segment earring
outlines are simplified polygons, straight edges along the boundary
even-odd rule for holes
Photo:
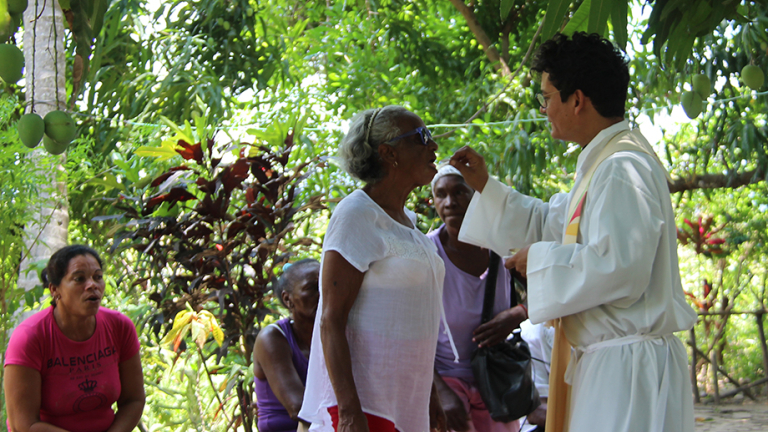
[[[398,162],[396,161],[394,161],[394,167],[397,168],[398,166]]]

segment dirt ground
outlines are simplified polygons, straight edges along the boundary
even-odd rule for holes
[[[768,400],[762,398],[757,401],[746,400],[740,403],[733,403],[733,401],[729,401],[716,406],[712,404],[696,404],[694,408],[696,420],[696,432],[732,432],[753,431],[768,432]]]

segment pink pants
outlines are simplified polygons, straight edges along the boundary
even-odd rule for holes
[[[462,401],[470,417],[469,432],[519,432],[519,420],[507,423],[496,422],[491,417],[476,387],[467,383],[461,379],[449,377],[442,377],[446,383],[458,396]]]

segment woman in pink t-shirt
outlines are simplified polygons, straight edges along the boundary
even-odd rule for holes
[[[12,333],[5,359],[5,391],[9,431],[24,432],[31,430],[56,432],[130,432],[139,423],[145,399],[137,333],[131,320],[118,312],[100,307],[105,287],[101,260],[97,252],[86,246],[75,245],[62,248],[51,257],[42,275],[43,283],[51,290],[52,306],[34,315],[20,324]],[[110,407],[117,402],[117,413]]]

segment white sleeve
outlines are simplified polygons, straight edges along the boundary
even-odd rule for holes
[[[536,323],[581,312],[607,303],[619,307],[629,307],[644,293],[650,281],[651,271],[662,232],[666,229],[660,200],[665,196],[662,192],[653,190],[652,172],[643,156],[627,152],[623,156],[606,159],[595,173],[588,192],[584,214],[581,224],[589,228],[582,244],[563,245],[558,242],[542,242],[532,245],[528,253],[527,275],[528,279],[529,313],[532,322]]]
[[[522,194],[490,177],[482,193],[475,193],[468,208],[460,230],[459,239],[464,242],[492,249],[501,256],[509,255],[509,249],[518,249],[530,244],[546,239],[562,238],[565,207],[567,203],[567,196],[560,194],[553,196],[549,203]]]
[[[350,195],[339,203],[331,217],[323,243],[323,253],[333,250],[339,253],[360,272],[366,272],[371,264],[386,257],[388,248],[378,223],[381,215],[363,202]]]
[[[531,355],[531,361],[534,383],[541,397],[547,397],[549,386],[549,365],[551,354],[551,344],[549,348],[550,355],[546,355],[546,341],[542,339],[545,335],[542,329],[545,325],[541,324],[532,324],[527,320],[520,324],[522,338],[528,343]]]

